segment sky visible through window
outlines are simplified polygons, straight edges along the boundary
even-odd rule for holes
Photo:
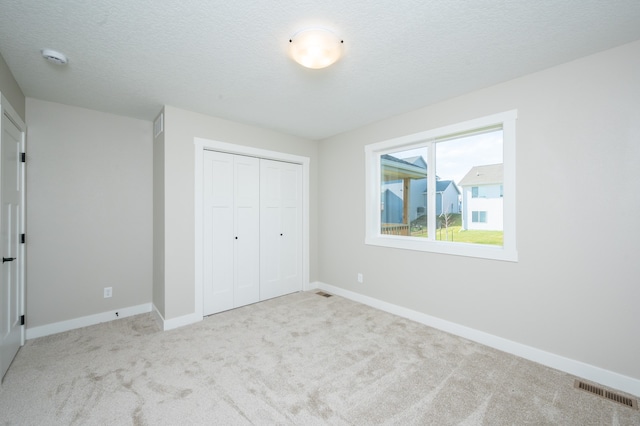
[[[436,144],[436,175],[443,180],[453,180],[457,185],[473,166],[499,164],[503,162],[503,144],[502,129],[488,133],[463,137]],[[422,155],[426,164],[427,160],[425,147],[392,153],[398,158],[403,159]]]

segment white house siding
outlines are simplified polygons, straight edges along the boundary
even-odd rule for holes
[[[476,198],[472,198],[472,194],[471,187],[463,187],[463,229],[476,230],[503,230],[503,199],[500,195],[500,184],[494,185],[486,185],[478,186],[480,196]],[[487,222],[472,222],[472,211],[485,211]]]

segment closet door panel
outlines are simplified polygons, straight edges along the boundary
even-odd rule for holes
[[[204,180],[203,184],[204,192],[203,206],[204,210],[204,242],[203,298],[204,302],[203,313],[207,315],[229,309],[234,308],[234,293],[233,288],[234,278],[233,257],[234,239],[232,223],[233,223],[233,185],[233,159],[233,155],[214,152],[205,152],[203,168],[204,174]]]
[[[259,271],[260,253],[260,190],[259,159],[251,157],[235,156],[234,183],[234,215],[235,219],[234,226],[235,237],[234,242],[234,262],[235,290],[234,303],[235,307],[257,302],[260,297],[260,275]]]
[[[261,300],[278,296],[302,290],[301,265],[301,198],[301,165],[268,160],[261,160],[261,273]]]
[[[281,263],[281,283],[280,287],[282,294],[287,294],[293,292],[302,290],[301,255],[302,242],[301,238],[302,234],[302,210],[301,206],[302,194],[302,186],[301,165],[286,163],[281,163],[282,189],[282,196],[281,227],[283,231],[283,237],[281,243],[281,250],[282,254]]]
[[[282,221],[283,237],[281,243],[281,249],[282,254],[281,263],[281,269],[282,279],[286,280],[292,277],[297,276],[300,250],[299,251],[298,236],[297,209],[293,208],[282,208]]]
[[[279,164],[273,161],[261,160],[260,165],[260,180],[261,186],[260,197],[261,201],[260,220],[260,278],[260,299],[264,300],[281,295],[280,285],[281,281],[280,268],[282,254],[280,246],[281,242],[281,208],[280,204],[281,192],[281,180]]]

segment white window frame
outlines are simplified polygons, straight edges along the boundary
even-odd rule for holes
[[[365,156],[366,189],[365,198],[365,244],[404,249],[508,261],[517,261],[516,236],[516,128],[517,110],[512,110],[389,140],[365,145]],[[503,171],[504,175],[503,190],[503,246],[496,246],[435,240],[435,220],[430,221],[428,232],[429,238],[391,235],[381,235],[380,212],[381,163],[379,159],[382,155],[415,148],[448,138],[453,138],[475,132],[480,133],[493,129],[502,128],[503,134]],[[436,171],[435,162],[435,150],[429,148],[427,163],[428,193],[435,194]],[[435,217],[436,202],[428,202],[428,217]]]

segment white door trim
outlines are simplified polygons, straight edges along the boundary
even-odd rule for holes
[[[291,154],[206,139],[200,138],[194,138],[195,152],[195,171],[194,194],[195,216],[195,307],[194,317],[202,318],[203,314],[203,202],[203,163],[205,150],[211,150],[228,153],[293,163],[302,165],[302,198],[302,270],[303,286],[301,290],[309,288],[309,191],[309,176],[310,158]]]
[[[5,113],[21,132],[21,136],[20,151],[26,155],[26,125],[5,97],[0,93],[1,114]],[[20,301],[20,311],[22,316],[26,314],[25,294],[26,270],[26,244],[19,244],[18,252],[19,256],[19,263],[18,267],[19,273]],[[21,180],[20,184],[21,192],[20,208],[21,216],[19,219],[20,223],[20,234],[26,233],[26,162],[22,162],[19,179]],[[23,325],[21,333],[21,346],[24,345],[26,338],[26,325]]]
[[[26,153],[26,125],[4,96],[0,92],[0,121],[4,114],[13,123],[20,133],[19,153]],[[25,248],[25,244],[18,242],[17,253],[17,260],[18,300],[18,316],[25,315],[25,269],[26,261],[25,257],[26,253]],[[19,223],[18,230],[18,234],[25,234],[25,228],[26,193],[25,184],[25,162],[19,162],[19,171],[18,175],[20,192],[19,208],[20,214],[17,219]],[[26,327],[23,323],[19,330],[20,347],[24,345],[26,334]],[[0,382],[5,372],[6,371],[0,371]],[[3,132],[2,126],[0,123],[0,132]]]

